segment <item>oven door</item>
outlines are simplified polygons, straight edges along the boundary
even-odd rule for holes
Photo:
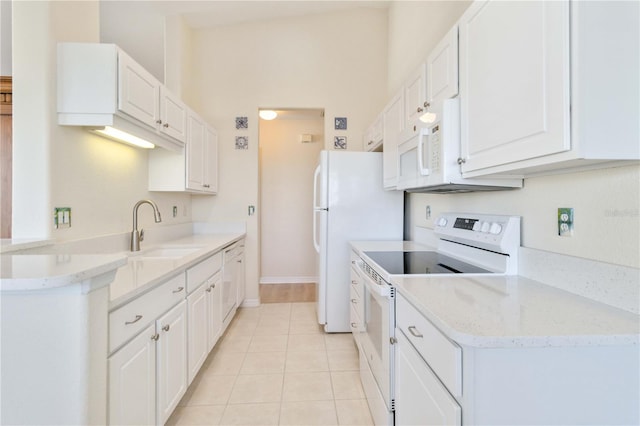
[[[389,284],[379,285],[363,273],[364,289],[363,293],[364,307],[364,329],[362,335],[362,351],[378,389],[364,389],[371,407],[372,401],[379,400],[384,401],[384,407],[371,408],[371,412],[383,410],[387,413],[391,411],[393,394],[392,390],[393,382],[391,375],[391,367],[394,361],[393,356],[393,348],[390,340],[394,335],[394,323],[395,317],[394,313],[395,301],[392,288]]]

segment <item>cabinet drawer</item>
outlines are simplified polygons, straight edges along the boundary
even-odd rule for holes
[[[185,296],[185,274],[181,273],[122,307],[114,311],[109,314],[109,353],[111,353],[142,330],[149,324],[154,321],[162,314],[181,301]]]
[[[403,332],[435,373],[455,397],[460,397],[462,393],[462,351],[460,347],[448,339],[399,293],[396,300],[396,327]]]
[[[190,293],[221,269],[222,265],[222,253],[218,252],[194,266],[188,269],[186,273],[186,282],[187,292]]]

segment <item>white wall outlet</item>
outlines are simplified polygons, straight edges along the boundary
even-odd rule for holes
[[[574,208],[558,208],[558,236],[569,237],[573,235],[574,227]]]

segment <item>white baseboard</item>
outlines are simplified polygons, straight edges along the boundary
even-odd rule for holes
[[[242,302],[241,307],[245,308],[250,307],[259,307],[260,305],[260,299],[246,299]]]
[[[290,284],[311,283],[318,283],[318,277],[308,276],[303,277],[260,277],[260,284]]]

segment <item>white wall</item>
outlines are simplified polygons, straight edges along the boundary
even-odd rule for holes
[[[313,237],[311,208],[313,201],[312,185],[314,172],[323,144],[324,119],[320,117],[314,119],[277,119],[270,121],[260,120],[260,148],[259,159],[260,163],[261,249],[261,270],[260,281],[267,283],[289,283],[314,282],[317,277],[316,264],[317,255],[312,242]],[[313,143],[300,143],[300,137],[303,133],[313,135]]]
[[[522,215],[522,246],[627,266],[640,267],[640,166],[633,166],[526,179],[522,190],[480,193],[441,195],[431,194],[410,194],[405,227],[411,231],[415,225],[433,229],[433,221],[439,213],[450,211]],[[429,50],[459,17],[468,6],[469,2],[393,2],[389,14],[389,93],[394,93],[411,70],[425,58]],[[557,211],[558,207],[573,207],[575,211],[575,230],[573,238],[559,237],[557,233]],[[432,219],[425,219],[427,204],[431,207]]]
[[[83,129],[58,126],[56,119],[56,42],[61,41],[95,42],[99,40],[99,14],[98,1],[57,1],[53,2],[14,2],[14,14],[13,64],[14,70],[14,127],[13,238],[53,238],[61,241],[130,231],[132,227],[132,208],[136,201],[143,198],[151,198],[158,201],[163,217],[163,224],[155,225],[151,213],[140,209],[140,226],[156,226],[190,221],[190,195],[149,193],[147,189],[147,152],[94,136]],[[53,207],[72,207],[72,227],[56,230],[53,226]],[[177,218],[171,218],[171,208],[174,204],[181,210]]]
[[[362,149],[362,132],[385,103],[387,37],[386,30],[387,19],[386,10],[374,9],[359,9],[354,11],[270,21],[197,31],[193,33],[192,76],[194,91],[188,99],[198,98],[201,114],[219,130],[220,192],[215,198],[193,198],[193,220],[247,221],[247,299],[258,299],[259,262],[258,217],[261,211],[258,201],[258,108],[263,107],[300,108],[324,108],[326,113],[324,134],[327,141],[333,141],[333,116],[348,116],[348,149]],[[241,132],[235,129],[235,116],[248,116],[250,129]],[[249,136],[249,150],[234,150],[236,135]],[[247,217],[247,205],[257,205],[257,215]]]

